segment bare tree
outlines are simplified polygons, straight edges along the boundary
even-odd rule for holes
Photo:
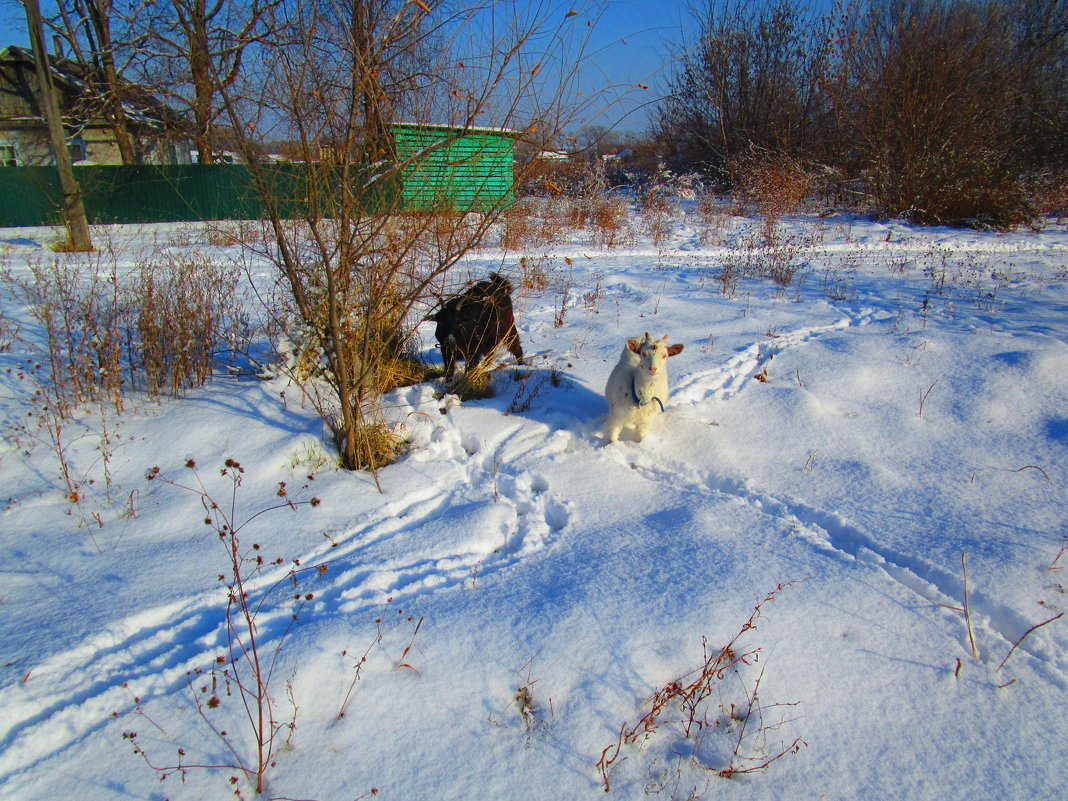
[[[884,6],[873,6],[852,27],[842,59],[844,87],[838,103],[854,134],[853,141],[870,190],[882,214],[908,216],[920,222],[942,223],[970,221],[1001,226],[1023,221],[1028,215],[1020,177],[1022,169],[1017,131],[1022,61],[1013,57],[1015,50],[1007,5],[956,0],[901,0]]]
[[[135,45],[128,38],[134,36],[131,25],[135,8],[117,8],[113,0],[58,0],[57,16],[49,25],[65,42],[73,58],[81,67],[86,79],[88,93],[84,99],[91,107],[90,112],[99,110],[112,129],[122,162],[131,165],[138,161],[138,148],[128,122],[128,117],[124,103],[127,93],[123,83],[120,50],[130,51]],[[112,31],[116,22],[123,28],[117,41]]]
[[[1019,0],[1008,5],[1008,21],[1014,42],[1013,57],[1019,67],[1019,98],[1016,104],[1016,125],[1027,169],[1032,173],[1049,171],[1063,180],[1068,168],[1068,104],[1064,100],[1068,95],[1068,4],[1061,0]]]
[[[657,125],[661,145],[677,160],[699,166],[725,182],[727,165],[732,158],[753,148],[773,153],[819,157],[820,144],[829,136],[825,129],[831,118],[823,87],[830,49],[831,24],[801,0],[778,0],[773,4],[759,4],[751,0],[709,0],[696,12],[698,39],[681,55],[668,98],[659,109]]]
[[[81,190],[73,175],[70,156],[67,146],[60,108],[46,49],[44,45],[42,22],[38,0],[24,0],[28,30],[33,50],[38,82],[39,102],[49,130],[63,197],[63,218],[68,230],[68,246],[74,251],[86,251],[93,250]]]
[[[241,76],[247,55],[268,38],[279,36],[276,14],[283,0],[162,0],[149,6],[143,14],[141,56],[142,82],[166,93],[171,102],[187,107],[192,115],[192,137],[202,164],[215,161],[216,143],[215,133],[222,111],[220,93],[234,86]]]

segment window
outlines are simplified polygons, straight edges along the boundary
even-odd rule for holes
[[[0,142],[0,166],[7,167],[14,166],[18,166],[15,144]]]
[[[67,141],[71,162],[75,163],[87,160],[87,149],[85,139],[78,137]]]

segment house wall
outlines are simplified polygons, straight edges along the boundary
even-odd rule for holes
[[[55,164],[51,142],[44,129],[26,127],[5,129],[0,126],[0,144],[14,145],[17,162],[16,166],[49,166]],[[86,127],[81,131],[79,136],[68,139],[72,157],[75,163],[85,161],[98,164],[113,165],[121,164],[121,156],[117,145],[109,130],[101,127]]]
[[[7,144],[14,147],[14,154],[17,162],[16,166],[46,166],[54,163],[50,144],[47,138],[43,133],[22,129],[0,129],[0,143]]]
[[[496,129],[468,129],[445,126],[406,124],[396,124],[390,127],[395,138],[398,161],[404,164],[404,200],[406,208],[430,210],[448,207],[467,210],[471,209],[486,210],[505,206],[513,202],[514,166],[514,143],[518,132]]]
[[[44,128],[39,126],[4,127],[4,122],[0,119],[0,146],[8,145],[13,146],[17,164],[0,164],[0,166],[48,166],[54,164],[51,142]],[[110,129],[102,126],[84,126],[79,136],[70,138],[67,143],[73,145],[72,156],[76,163],[80,160],[75,153],[84,145],[84,161],[101,165],[122,165],[121,153]],[[191,164],[188,143],[161,139],[153,142],[142,142],[147,147],[143,157],[144,164]]]

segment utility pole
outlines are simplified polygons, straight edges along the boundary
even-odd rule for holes
[[[63,197],[63,219],[68,231],[68,247],[75,251],[91,251],[92,247],[81,191],[74,177],[59,105],[44,43],[41,18],[38,0],[23,0],[39,85],[39,103],[47,123],[52,144]]]

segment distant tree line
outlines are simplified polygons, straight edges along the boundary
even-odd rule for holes
[[[735,166],[761,159],[789,158],[807,164],[842,183],[852,180],[877,211],[925,222],[975,222],[999,226],[1022,222],[1035,212],[1034,198],[1043,191],[1056,191],[1068,177],[1068,4],[1062,0],[852,0],[823,15],[804,0],[709,0],[697,14],[697,36],[679,57],[667,99],[660,105],[653,129],[658,151],[675,170],[699,170],[725,189],[731,188]]]

